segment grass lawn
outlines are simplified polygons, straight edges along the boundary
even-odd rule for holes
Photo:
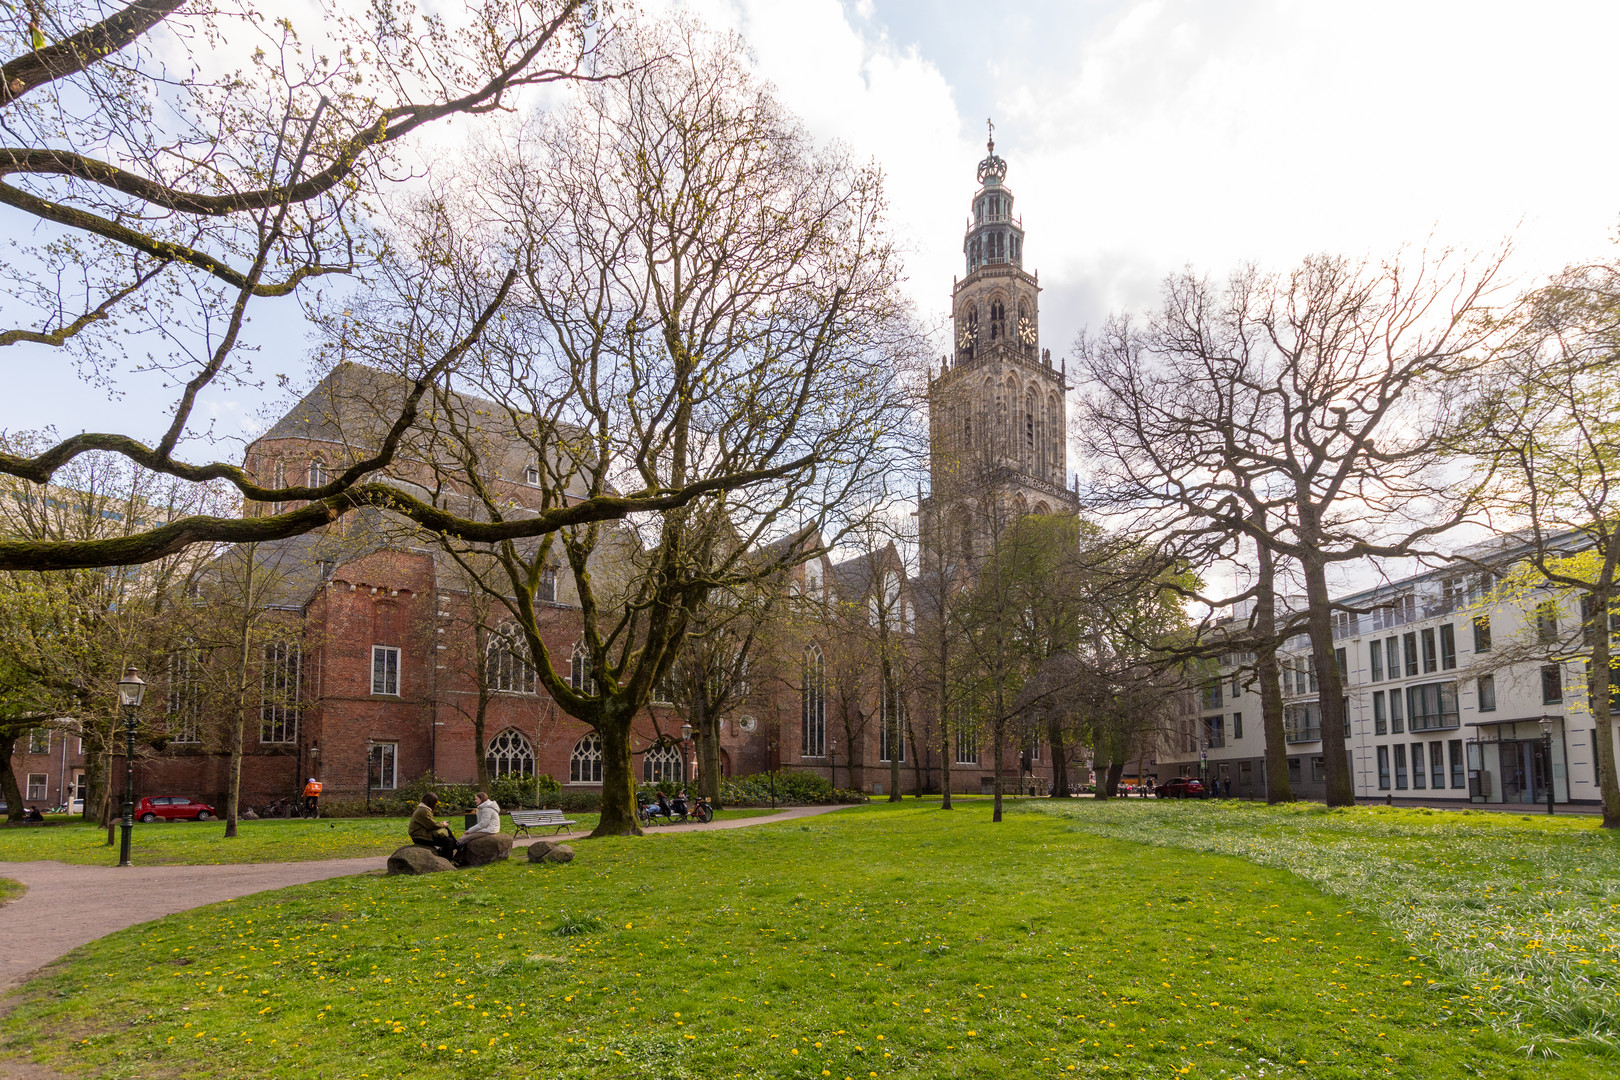
[[[20,897],[26,890],[26,886],[20,882],[13,879],[0,877],[0,907]]]
[[[1620,837],[1599,828],[1595,817],[1371,807],[1332,812],[1310,802],[1275,808],[1236,802],[1157,803],[1132,800],[1100,804],[1088,801],[1030,804],[1094,835],[1241,857],[1262,865],[1286,869],[1364,911],[1374,913],[1435,970],[1431,977],[1467,997],[1468,1012],[1526,1044],[1554,1048],[1570,1037],[1620,1050]]]
[[[132,861],[139,865],[205,865],[330,859],[387,855],[407,842],[405,817],[383,818],[241,821],[237,838],[227,839],[220,821],[136,823],[132,835]],[[61,819],[40,827],[0,828],[0,862],[50,860],[83,865],[116,865],[119,847],[106,845],[106,829],[74,819]],[[770,814],[770,809],[747,808],[718,811],[717,818],[739,818]],[[567,814],[582,831],[596,827],[596,813]],[[513,832],[509,817],[503,816],[503,831]],[[459,833],[459,815],[448,818]]]
[[[1480,1020],[1476,998],[1372,909],[1326,893],[1289,872],[1237,857],[1128,842],[1076,828],[1076,818],[1025,806],[995,826],[981,802],[948,813],[910,801],[735,832],[581,842],[565,867],[512,862],[440,877],[340,879],[257,896],[164,919],[93,943],[29,986],[24,1000],[0,1025],[10,1052],[105,1077],[427,1077],[843,1078],[1128,1077],[1612,1077],[1620,1061],[1599,1045],[1568,1043],[1528,1059],[1521,1040]],[[1164,808],[1166,828],[1201,817],[1192,806]]]

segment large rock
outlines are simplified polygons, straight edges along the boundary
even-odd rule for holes
[[[462,850],[461,865],[468,867],[488,865],[493,862],[508,859],[513,845],[513,837],[502,834],[479,834],[470,839]]]
[[[440,856],[430,848],[413,844],[398,849],[387,859],[387,874],[392,875],[416,875],[455,870],[454,864]]]
[[[552,840],[541,839],[534,842],[527,848],[527,857],[530,862],[543,863],[568,863],[574,858],[574,850],[571,846]]]

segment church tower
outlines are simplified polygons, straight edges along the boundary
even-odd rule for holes
[[[1007,163],[995,154],[992,125],[987,155],[977,166],[978,191],[974,196],[963,244],[966,273],[953,287],[953,350],[930,383],[931,494],[920,509],[927,555],[943,554],[945,564],[966,563],[986,553],[987,531],[1026,513],[1075,513],[1078,499],[1066,487],[1066,372],[1053,366],[1050,351],[1040,346],[1038,276],[1024,270],[1024,229],[1013,211],[1014,195],[1006,185]]]

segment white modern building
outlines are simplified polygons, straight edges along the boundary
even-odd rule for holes
[[[1598,803],[1596,725],[1587,704],[1585,664],[1552,660],[1579,638],[1584,620],[1578,599],[1487,602],[1487,577],[1476,571],[1443,570],[1425,573],[1338,599],[1365,614],[1340,614],[1335,619],[1335,649],[1346,685],[1349,752],[1357,797],[1489,804],[1546,802],[1549,785],[1555,803]],[[1200,689],[1169,733],[1158,775],[1198,775],[1221,784],[1233,797],[1264,797],[1265,743],[1251,654],[1223,656],[1219,680]],[[1291,638],[1280,652],[1288,766],[1296,798],[1322,798],[1325,794],[1319,697],[1306,637]],[[1490,562],[1505,567],[1517,554],[1510,545],[1496,544]]]

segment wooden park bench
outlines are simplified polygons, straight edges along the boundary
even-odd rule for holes
[[[514,810],[509,813],[515,829],[515,835],[521,836],[527,834],[529,830],[550,827],[559,831],[575,824],[574,820],[564,819],[561,809],[543,809],[539,810]]]

